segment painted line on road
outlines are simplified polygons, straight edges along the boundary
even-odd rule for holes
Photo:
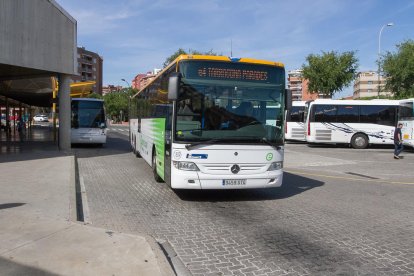
[[[374,180],[357,178],[343,177],[339,176],[335,176],[320,174],[316,174],[298,171],[296,171],[284,170],[284,171],[289,173],[296,174],[304,175],[321,177],[337,179],[349,180],[365,182],[383,183],[390,184],[399,184],[410,185],[414,185],[414,182],[400,182],[396,181],[378,180]]]

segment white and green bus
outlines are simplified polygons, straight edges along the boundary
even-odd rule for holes
[[[243,58],[238,59],[221,56],[181,55],[131,98],[130,123],[130,143],[135,154],[142,157],[153,169],[155,179],[160,182],[165,181],[172,189],[234,189],[278,187],[282,185],[284,149],[284,110],[289,102],[285,90],[285,71],[282,63]],[[268,108],[277,109],[276,112],[267,112]]]

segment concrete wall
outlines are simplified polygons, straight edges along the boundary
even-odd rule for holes
[[[76,74],[75,64],[76,50],[76,21],[53,0],[0,0],[0,64],[19,66],[47,71],[68,74]]]

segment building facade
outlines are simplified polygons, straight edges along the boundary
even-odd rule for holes
[[[104,95],[108,94],[121,91],[123,88],[124,87],[117,85],[119,86],[111,85],[106,85],[108,86],[103,86],[102,89],[102,96],[106,96]]]
[[[319,98],[324,98],[322,93],[310,93],[309,89],[308,88],[308,80],[302,78],[302,70],[298,69],[294,70],[288,71],[288,90],[291,92],[293,101],[304,101],[313,100]]]
[[[78,71],[78,75],[72,77],[73,82],[94,81],[97,83],[93,86],[93,92],[102,95],[103,91],[102,92],[103,82],[103,58],[96,53],[87,50],[83,47],[77,47],[77,60],[78,64],[77,69]]]
[[[151,71],[149,71],[145,74],[137,74],[135,77],[132,81],[132,88],[133,88],[139,91],[140,90],[155,78],[158,73],[161,72],[162,69],[154,69]]]
[[[379,85],[378,76],[377,72],[371,71],[367,71],[363,72],[359,72],[354,83],[353,90],[353,99],[358,99],[368,97],[391,96],[393,92],[385,91],[386,78],[380,76],[380,93],[378,93],[378,89]]]
[[[148,75],[144,74],[137,74],[131,82],[131,84],[132,88],[138,90],[138,92],[141,88],[141,80]]]

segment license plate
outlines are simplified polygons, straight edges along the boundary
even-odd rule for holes
[[[226,179],[228,180],[223,180],[222,183],[223,186],[241,186],[246,185],[247,181],[246,179]]]

